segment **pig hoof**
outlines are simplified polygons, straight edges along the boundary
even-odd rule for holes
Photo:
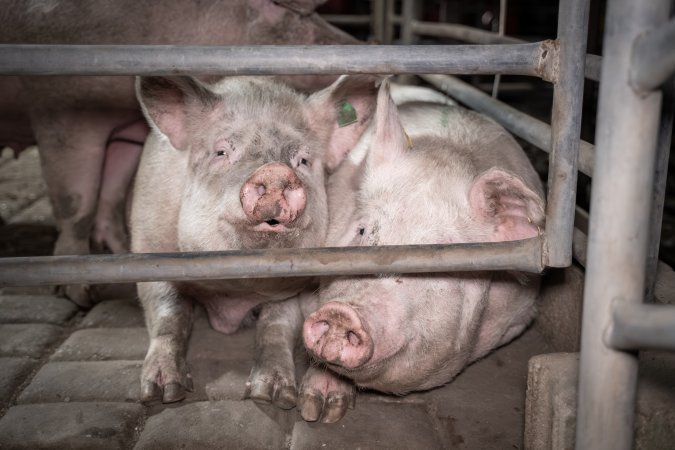
[[[192,391],[192,386],[185,387],[178,383],[172,383],[168,384],[163,388],[155,382],[144,382],[141,388],[141,402],[145,404],[158,403],[156,402],[169,403],[174,403],[183,400],[186,396],[186,391]]]
[[[288,377],[284,377],[278,374],[271,376],[263,376],[259,374],[251,374],[249,380],[246,384],[246,392],[245,397],[250,399],[257,403],[272,403],[282,409],[290,409],[296,406],[297,400],[297,392],[294,380],[289,381]]]
[[[334,423],[340,420],[346,413],[348,409],[353,409],[355,404],[355,390],[353,385],[348,381],[331,372],[311,367],[303,379],[298,400],[298,408],[303,419],[310,422],[319,421],[323,423]]]
[[[162,401],[164,403],[172,403],[180,401],[184,399],[186,395],[185,388],[178,383],[172,383],[165,386]]]
[[[354,398],[353,394],[333,393],[328,393],[328,397],[324,398],[323,394],[316,392],[305,392],[300,395],[298,405],[302,418],[309,422],[319,421],[323,423],[335,423],[345,416],[348,409],[353,409],[354,403]]]
[[[140,399],[142,403],[152,403],[161,401],[162,397],[162,390],[160,386],[153,382],[143,382],[141,388],[141,397]]]
[[[300,410],[300,414],[305,421],[312,422],[319,420],[323,409],[324,400],[322,394],[315,392],[311,393],[305,392],[300,395],[298,403],[298,407]]]

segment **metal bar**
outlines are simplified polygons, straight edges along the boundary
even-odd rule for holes
[[[611,306],[612,321],[604,334],[604,341],[607,347],[617,350],[629,351],[640,350],[675,350],[675,305],[640,304],[635,302],[614,301]]]
[[[541,69],[541,43],[508,46],[437,46],[431,45],[409,46],[362,46],[340,45],[302,46],[232,46],[228,47],[186,46],[46,45],[0,45],[0,75],[174,75],[192,73],[230,75],[278,75],[368,73],[439,73],[484,74],[504,73],[537,76]]]
[[[517,38],[509,36],[500,36],[499,34],[468,26],[457,24],[438,23],[414,21],[412,27],[414,33],[425,36],[451,38],[469,43],[490,45],[499,44],[511,44],[526,43],[527,41]],[[603,57],[587,53],[584,72],[586,78],[596,81],[600,80],[600,70]]]
[[[383,44],[392,44],[394,36],[394,27],[393,20],[395,3],[394,0],[385,0],[384,22],[384,29]]]
[[[652,302],[654,297],[659,252],[661,231],[666,192],[666,187],[668,171],[668,164],[673,127],[673,120],[675,113],[675,80],[672,80],[664,86],[661,116],[657,140],[655,172],[655,179],[652,196],[652,205],[649,240],[647,259],[645,287],[645,302]]]
[[[478,111],[487,114],[511,132],[545,151],[550,153],[551,145],[551,127],[544,122],[530,116],[498,100],[494,99],[478,89],[455,77],[443,75],[420,75],[423,79],[457,100]],[[594,145],[581,140],[580,145],[578,168],[585,174],[592,176],[593,170],[593,161]]]
[[[295,276],[340,275],[384,273],[414,273],[489,270],[512,270],[536,273],[542,272],[541,241],[538,237],[526,240],[491,243],[470,243],[464,244],[300,249],[278,249],[220,252],[110,255],[4,258],[0,259],[0,286],[43,285],[81,283],[112,283],[163,280],[173,281],[205,279],[260,278]]]
[[[412,25],[414,21],[418,16],[422,3],[414,0],[402,0],[402,7],[400,39],[402,45],[410,45],[415,43],[416,37],[413,32]],[[411,75],[403,75],[397,80],[403,84],[410,84],[414,82],[414,77]]]
[[[371,35],[372,39],[374,39],[376,43],[384,43],[385,25],[385,0],[371,0],[370,4],[371,6]]]
[[[675,73],[675,18],[670,22],[637,38],[632,52],[631,79],[633,85],[638,91],[647,92],[656,89],[664,83],[669,77]]]
[[[504,38],[505,34],[505,30],[507,11],[507,0],[500,0],[499,15],[498,35]],[[501,79],[501,74],[496,74],[493,82],[492,97],[493,98],[497,99],[498,97],[499,88]]]
[[[594,81],[599,82],[600,78],[602,63],[602,57],[597,55],[591,54],[586,54],[585,73],[585,77]]]
[[[321,17],[328,22],[335,25],[339,25],[366,26],[370,26],[371,20],[370,15],[358,15],[336,14],[321,14]]]
[[[416,2],[413,0],[402,0],[401,31],[401,43],[404,45],[408,45],[413,44],[413,40],[414,36],[413,31],[413,22],[416,18]]]
[[[611,303],[616,300],[639,303],[643,299],[651,206],[661,94],[638,95],[631,86],[629,78],[631,50],[636,37],[659,25],[668,17],[670,0],[654,0],[647,2],[628,0],[608,1],[605,31],[596,138],[596,164],[594,173],[584,295],[576,434],[576,449],[625,450],[632,448],[638,359],[636,354],[623,352],[608,348],[603,341],[603,334],[611,322]]]
[[[460,24],[435,23],[431,22],[413,21],[412,26],[413,32],[419,35],[435,37],[455,39],[459,41],[490,45],[499,44],[514,44],[525,43],[526,41],[514,37],[506,36],[500,36],[499,34]]]
[[[551,120],[552,141],[549,162],[545,249],[546,265],[553,267],[568,267],[572,262],[572,239],[576,201],[577,169],[583,100],[584,69],[590,0],[562,0],[559,7],[558,28],[559,56],[558,76],[554,86]]]

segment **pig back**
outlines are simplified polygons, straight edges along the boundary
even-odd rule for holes
[[[521,178],[528,186],[543,197],[543,188],[539,177],[523,150],[513,137],[502,127],[487,116],[456,105],[441,105],[417,102],[403,105],[399,108],[401,123],[413,142],[420,139],[433,138],[441,138],[445,145],[439,148],[455,157],[465,158],[474,169],[474,176],[494,167],[498,167]]]

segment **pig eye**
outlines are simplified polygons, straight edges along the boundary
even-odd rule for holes
[[[365,228],[364,227],[360,227],[359,229],[358,227],[358,231],[359,235],[363,236],[365,232]]]
[[[216,156],[224,156],[226,155],[226,151],[224,150],[217,150],[216,152]]]
[[[298,167],[303,166],[308,167],[311,165],[310,162],[308,158],[301,157],[296,160],[296,167]]]

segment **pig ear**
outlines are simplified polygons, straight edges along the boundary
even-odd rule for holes
[[[349,151],[354,147],[369,124],[375,109],[377,90],[381,77],[370,75],[344,75],[327,88],[312,95],[307,99],[306,108],[306,116],[311,126],[327,143],[327,151],[324,157],[326,168],[332,172],[340,163]]]
[[[172,145],[177,149],[185,149],[188,143],[187,123],[189,116],[202,114],[213,109],[219,100],[218,96],[192,77],[138,77],[136,83],[136,93],[146,118],[162,133],[168,137]]]
[[[534,190],[529,187],[519,178],[509,173],[499,169],[490,169],[477,177],[474,181],[469,194],[472,215],[480,222],[488,226],[490,230],[489,239],[493,241],[504,241],[524,239],[538,236],[543,229],[545,216],[543,198]]]
[[[372,142],[369,154],[369,165],[375,166],[389,162],[394,161],[399,158],[402,153],[412,147],[412,143],[406,133],[400,121],[397,107],[391,95],[389,80],[384,80],[379,90],[377,101],[377,106],[375,116],[375,136]]]

